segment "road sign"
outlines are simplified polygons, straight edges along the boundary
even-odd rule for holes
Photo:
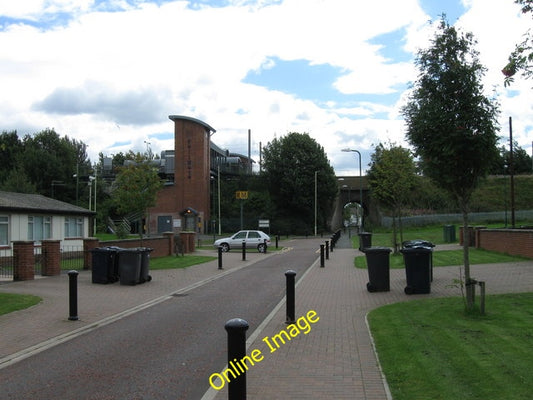
[[[243,200],[248,199],[248,191],[236,191],[235,193],[236,199],[241,199]]]

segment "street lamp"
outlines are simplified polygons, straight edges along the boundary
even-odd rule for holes
[[[363,204],[362,187],[362,177],[361,158],[361,154],[358,150],[347,148],[342,149],[343,152],[354,152],[358,154],[359,158],[359,194],[360,198],[361,214],[361,232],[365,231],[364,230],[364,220],[363,216],[364,212]]]
[[[314,171],[314,235],[316,238],[317,234],[317,187],[317,177],[318,171]]]

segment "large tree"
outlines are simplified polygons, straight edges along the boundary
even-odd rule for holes
[[[381,143],[376,146],[371,158],[370,168],[368,172],[368,181],[372,191],[372,196],[376,198],[380,203],[392,212],[393,222],[393,240],[395,254],[398,250],[398,246],[397,235],[398,231],[396,221],[399,222],[400,241],[403,241],[401,221],[402,212],[410,197],[411,192],[415,184],[416,172],[416,167],[410,150],[391,143],[390,142],[387,146]]]
[[[471,33],[460,33],[442,18],[429,48],[420,50],[417,55],[416,62],[419,72],[408,102],[402,111],[407,125],[407,137],[420,159],[424,174],[431,178],[439,186],[449,192],[460,208],[463,215],[463,230],[467,233],[469,205],[472,194],[481,179],[485,177],[498,156],[497,141],[497,133],[499,128],[497,123],[498,105],[485,96],[481,81],[486,69],[480,64],[477,52],[474,48],[476,43]],[[468,241],[464,240],[464,270],[468,309],[472,309],[474,301],[474,289],[470,271]]]
[[[130,216],[142,221],[148,208],[155,206],[157,193],[163,186],[157,170],[143,155],[137,154],[134,162],[121,167],[120,168],[112,187],[112,197],[117,210],[123,216]],[[142,235],[142,228],[139,233]]]
[[[265,181],[276,209],[277,218],[276,225],[292,231],[301,233],[305,232],[310,233],[314,231],[315,192],[315,181],[316,183],[316,197],[317,223],[319,231],[327,230],[327,224],[338,189],[334,171],[322,147],[307,134],[293,132],[269,142],[264,149],[262,169]]]
[[[533,75],[533,39],[531,35],[531,31],[528,30],[524,35],[522,42],[518,43],[512,53],[509,55],[508,62],[501,72],[505,75],[504,85],[509,86],[514,81],[514,77],[517,72],[521,72],[522,76],[528,79]],[[521,5],[521,10],[523,14],[531,14],[533,17],[533,0],[515,0],[515,3]]]

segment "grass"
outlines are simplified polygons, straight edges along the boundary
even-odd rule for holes
[[[376,345],[382,368],[386,376],[394,400],[433,399],[446,400],[529,399],[533,390],[533,382],[529,375],[533,367],[533,293],[487,296],[487,315],[465,314],[461,298],[455,297],[412,301],[389,305],[374,310],[368,314],[369,323]]]
[[[6,314],[11,312],[16,311],[30,307],[40,302],[42,299],[39,297],[31,295],[12,294],[6,293],[0,293],[0,315]]]
[[[514,256],[502,253],[473,248],[469,248],[469,259],[471,265],[479,264],[500,263],[525,261],[530,259],[519,256]],[[463,249],[459,250],[453,250],[433,251],[433,267],[450,266],[463,265]],[[399,269],[404,268],[403,254],[391,254],[389,260],[391,269]],[[367,265],[366,256],[359,256],[354,259],[354,267],[366,269]]]
[[[187,267],[212,261],[217,259],[217,257],[209,256],[186,255],[184,256],[170,256],[154,258],[150,258],[150,270],[174,269],[179,268],[187,268]]]

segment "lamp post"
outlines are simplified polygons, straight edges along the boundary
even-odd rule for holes
[[[364,212],[363,204],[362,187],[362,175],[361,158],[361,154],[358,150],[347,148],[342,149],[343,152],[354,152],[358,154],[359,158],[359,194],[360,198],[361,214],[361,232],[365,231],[364,230],[364,220],[363,216]]]
[[[315,171],[314,174],[314,235],[316,238],[317,234],[317,175],[318,171]]]

